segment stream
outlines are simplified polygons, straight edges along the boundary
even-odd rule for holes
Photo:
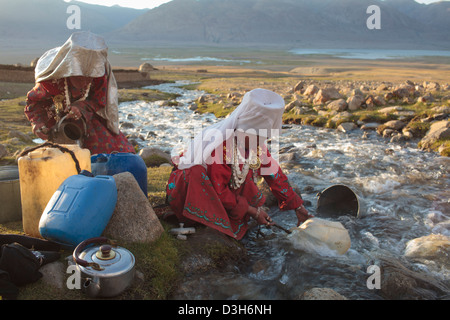
[[[275,228],[252,228],[242,241],[248,251],[250,261],[248,267],[240,268],[233,266],[219,274],[205,274],[198,277],[188,293],[180,294],[179,299],[294,299],[307,289],[315,287],[331,288],[349,299],[382,299],[378,291],[367,288],[368,266],[376,263],[379,256],[396,259],[403,257],[407,241],[434,233],[450,236],[448,225],[449,214],[450,158],[418,150],[415,142],[390,143],[372,131],[364,138],[360,130],[344,133],[328,129],[297,125],[284,126],[280,141],[280,164],[292,184],[302,190],[302,197],[309,204],[307,208],[311,214],[315,214],[317,198],[317,193],[335,184],[345,184],[357,194],[362,208],[360,217],[342,216],[336,219],[348,230],[352,241],[350,249],[343,255],[299,248],[292,243],[283,231]],[[196,114],[187,107],[204,92],[181,88],[188,82],[179,81],[173,84],[164,84],[147,88],[180,94],[177,107],[163,106],[163,102],[150,103],[139,101],[121,103],[119,114],[121,122],[132,122],[135,128],[126,129],[128,134],[133,133],[145,138],[138,141],[141,147],[155,147],[169,152],[175,144],[183,140],[194,127],[210,125],[218,121],[213,114]],[[411,263],[410,267],[417,271],[423,272],[440,281],[449,282],[450,274],[448,269],[436,267],[432,262]],[[271,216],[280,225],[289,228],[296,226],[296,218],[293,211],[282,212],[272,207]]]

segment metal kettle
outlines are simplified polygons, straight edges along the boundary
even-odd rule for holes
[[[81,275],[83,291],[91,298],[108,297],[113,297],[119,295],[124,291],[132,284],[135,273],[135,257],[131,252],[124,248],[117,246],[115,242],[103,237],[99,237],[86,240],[80,243],[75,249],[73,253],[73,259]]]

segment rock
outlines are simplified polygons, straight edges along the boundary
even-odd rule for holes
[[[430,110],[434,113],[442,113],[448,115],[446,114],[450,114],[450,107],[446,106],[437,106],[433,108]]]
[[[441,139],[448,139],[450,136],[450,121],[446,120],[441,120],[443,121],[439,121],[432,124],[429,130],[425,136],[419,143],[419,145],[420,149],[430,151],[432,150],[432,147],[435,142]]]
[[[406,123],[402,122],[404,121],[396,120],[392,120],[385,123],[384,122],[384,126],[386,129],[390,129],[398,131],[402,129],[402,128],[406,126]]]
[[[156,70],[151,64],[147,63],[144,63],[139,66],[138,71],[142,73],[147,73],[151,71]]]
[[[139,157],[140,155],[144,160],[154,155],[157,155],[170,161],[171,159],[170,155],[167,153],[157,148],[146,147],[142,149],[141,149],[139,153]]]
[[[340,294],[334,290],[329,288],[313,288],[309,290],[308,290],[302,294],[299,300],[348,300],[346,297]]]
[[[135,128],[134,124],[132,123],[127,122],[123,122],[120,126],[120,129],[128,129]]]
[[[380,124],[378,123],[367,123],[361,126],[361,130],[376,130]]]
[[[384,84],[380,84],[377,88],[376,91],[385,91],[389,90],[389,88],[386,84],[382,83]]]
[[[359,110],[364,102],[364,98],[363,96],[355,95],[357,96],[352,96],[347,99],[348,109],[352,111]]]
[[[414,94],[415,90],[415,87],[411,85],[405,84],[403,84],[398,87],[395,88],[392,93],[395,98],[403,99],[404,98]]]
[[[197,103],[201,104],[206,102],[207,99],[205,95],[200,96],[197,100]]]
[[[116,206],[112,216],[103,234],[109,238],[126,242],[136,242],[147,243],[152,242],[158,239],[164,231],[162,226],[147,198],[140,188],[138,183],[132,174],[128,172],[123,172],[113,176],[117,184],[118,197]]]
[[[450,261],[448,258],[450,255],[450,237],[440,234],[430,234],[430,235],[414,239],[408,242],[405,249],[405,257],[417,260],[431,260],[436,262],[440,264],[444,267],[450,270]]]
[[[380,113],[382,113],[387,114],[392,113],[396,111],[403,111],[403,108],[400,106],[391,106],[393,107],[389,107],[383,108],[377,111]]]
[[[359,96],[363,97],[364,96],[363,92],[359,89],[354,89],[350,92],[350,96]]]
[[[435,82],[425,82],[424,81],[423,86],[425,89],[425,90],[430,91],[438,91],[440,90],[440,86],[439,83]]]
[[[8,155],[8,151],[6,147],[2,144],[0,144],[0,159],[1,159],[6,156]]]
[[[303,94],[306,96],[312,96],[316,94],[319,90],[319,88],[317,86],[313,85],[309,85],[305,90]]]
[[[306,84],[305,81],[300,81],[294,86],[293,90],[294,92],[299,91],[300,91],[304,88]]]
[[[448,286],[427,273],[417,272],[412,270],[402,261],[393,257],[380,257],[379,260],[381,275],[380,293],[385,299],[396,300],[434,300],[438,298],[438,295],[448,295],[449,291]]]
[[[328,109],[338,111],[345,111],[347,108],[347,102],[343,99],[339,99],[331,102],[327,105]]]
[[[373,98],[375,99],[373,100],[375,105],[378,106],[385,106],[386,104],[386,100],[381,96],[377,96]]]
[[[418,102],[422,103],[426,103],[435,101],[435,100],[432,94],[430,93],[429,93],[425,94],[425,95],[418,98],[417,101]]]
[[[19,131],[15,130],[11,130],[10,132],[9,130],[8,137],[11,138],[17,138],[22,141],[25,142],[30,143],[32,142],[32,138],[31,138],[27,135]]]
[[[358,128],[356,124],[352,122],[344,122],[346,123],[341,123],[337,128],[337,130],[342,132],[347,133]]]
[[[299,106],[299,105],[298,101],[293,101],[289,103],[285,106],[285,112],[288,112],[294,108],[294,107]]]
[[[326,88],[319,90],[315,96],[313,103],[317,105],[323,104],[331,100],[339,99],[342,97],[338,90],[336,88],[330,87],[331,88]]]
[[[30,63],[31,68],[32,67],[36,67],[37,63],[39,59],[39,57],[36,57],[38,58],[34,58]]]

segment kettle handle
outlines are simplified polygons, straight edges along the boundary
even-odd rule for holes
[[[79,256],[81,253],[87,246],[95,243],[108,244],[112,246],[117,246],[116,242],[107,238],[103,237],[95,237],[97,238],[93,238],[85,240],[78,245],[75,249],[73,253],[73,259],[76,263],[77,264],[84,267],[91,267],[95,270],[99,270],[97,271],[104,270],[96,263],[92,262],[88,262],[80,258]]]

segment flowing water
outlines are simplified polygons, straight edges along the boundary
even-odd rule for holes
[[[274,228],[252,228],[242,241],[248,251],[250,261],[247,267],[232,267],[219,274],[204,274],[194,279],[189,291],[179,295],[179,299],[294,299],[307,289],[315,287],[331,288],[350,299],[381,299],[379,291],[367,288],[368,266],[377,263],[378,257],[397,258],[403,257],[408,240],[434,233],[450,236],[448,226],[449,212],[450,158],[416,150],[417,142],[391,144],[373,132],[364,139],[360,130],[345,134],[334,130],[298,125],[289,125],[284,128],[280,141],[280,164],[292,183],[299,188],[310,212],[315,215],[317,193],[332,185],[343,184],[352,189],[358,196],[362,208],[360,217],[342,216],[336,219],[349,231],[352,243],[346,254],[340,255],[322,248],[300,248],[281,230]],[[129,102],[121,104],[120,116],[122,121],[133,122],[136,128],[129,130],[150,138],[140,141],[141,146],[154,146],[168,151],[196,125],[207,126],[219,120],[210,114],[200,115],[188,110],[187,105],[200,96],[202,92],[185,90],[180,87],[184,82],[173,84],[163,84],[152,88],[181,94],[178,107],[166,107],[160,103]],[[434,263],[411,263],[413,269],[427,274],[441,281],[450,281],[449,270],[436,268]],[[295,227],[296,219],[293,211],[281,212],[274,207],[270,214],[278,224],[288,228]]]

